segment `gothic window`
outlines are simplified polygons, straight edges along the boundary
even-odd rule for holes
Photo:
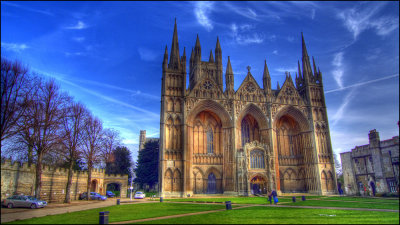
[[[257,150],[252,150],[250,154],[250,160],[251,168],[254,169],[264,169],[265,167],[264,160],[264,156],[263,151]]]
[[[250,142],[250,126],[249,121],[244,119],[242,122],[241,130],[242,138],[242,145],[243,147],[246,143]]]
[[[207,153],[214,153],[213,150],[213,132],[211,128],[210,127],[207,131]]]

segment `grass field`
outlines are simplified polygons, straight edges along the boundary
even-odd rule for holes
[[[399,224],[399,213],[387,212],[356,211],[342,210],[314,209],[284,208],[255,206],[257,207],[253,207],[212,213],[208,214],[191,216],[143,222],[141,223],[172,224],[328,224],[355,224]]]
[[[221,223],[233,224],[264,223],[294,223],[298,224],[333,223],[344,223],[349,224],[353,223],[380,224],[394,223],[399,224],[399,199],[336,197],[326,197],[322,196],[318,198],[312,196],[308,197],[306,201],[301,201],[301,197],[299,196],[296,203],[292,203],[292,197],[279,197],[279,204],[284,205],[331,207],[382,209],[388,209],[397,210],[397,212],[363,211],[357,210],[345,210],[293,208],[262,206],[253,206],[246,208],[216,212],[201,215],[187,216],[171,219],[167,219],[151,221],[146,221],[149,223],[163,223],[167,224],[172,223],[206,224]],[[266,198],[258,197],[225,197],[223,198],[195,198],[167,199],[162,203],[156,202],[152,203],[130,204],[126,204],[56,215],[11,222],[10,224],[94,224],[98,223],[100,211],[109,211],[109,223],[157,217],[207,211],[226,208],[224,204],[208,204],[172,203],[172,201],[220,202],[230,201],[237,204],[232,207],[240,206],[236,203],[245,204],[269,204]]]
[[[210,205],[192,204],[170,203],[145,203],[141,204],[135,204],[119,205],[76,212],[54,215],[11,222],[6,224],[99,224],[99,212],[104,211],[109,211],[109,221],[110,223],[114,222],[156,217],[188,213],[221,209],[225,208],[225,205]]]

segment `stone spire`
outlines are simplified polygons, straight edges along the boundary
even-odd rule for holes
[[[163,62],[163,70],[166,70],[168,66],[168,50],[166,45],[165,50]]]
[[[231,65],[230,58],[228,55],[228,59],[226,73],[226,89],[229,91],[233,91],[234,89],[234,76]]]
[[[263,85],[264,91],[266,94],[270,92],[271,88],[271,79],[268,69],[266,62],[266,60],[265,60],[263,76]]]
[[[195,55],[194,60],[200,62],[201,60],[201,47],[198,34],[197,35],[196,42],[194,50],[195,51]]]
[[[210,50],[209,62],[212,63],[214,63],[214,60],[212,50]]]
[[[280,90],[279,80],[278,82],[277,80],[277,90]]]
[[[308,85],[311,81],[313,75],[312,74],[311,65],[310,67],[310,62],[306,47],[303,35],[303,33],[301,33],[302,43],[302,54],[303,72],[303,76],[305,84]]]
[[[312,58],[313,64],[314,76],[317,76],[317,71],[315,61],[313,55]]]
[[[176,19],[175,17],[175,21],[173,37],[171,51],[170,60],[169,64],[169,68],[171,68],[175,69],[179,68],[180,62],[179,45],[178,41],[177,26]]]
[[[217,35],[217,39],[215,51],[215,57],[216,73],[217,71],[216,77],[218,86],[223,90],[223,74],[222,57],[222,52],[218,36]]]

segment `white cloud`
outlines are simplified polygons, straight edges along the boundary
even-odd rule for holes
[[[332,122],[333,122],[333,126],[337,124],[342,118],[345,114],[345,112],[346,108],[351,101],[354,96],[354,93],[355,89],[352,89],[345,97],[342,103],[336,112],[331,118]]]
[[[297,70],[297,66],[293,66],[295,67],[287,68],[278,68],[274,70],[278,72],[280,73],[289,72],[296,72]]]
[[[209,15],[210,13],[213,9],[213,2],[195,2],[194,12],[197,20],[200,25],[204,27],[207,31],[211,31],[213,29],[213,25],[211,20],[209,19]]]
[[[314,9],[312,9],[311,14],[311,19],[314,20],[316,12],[316,10]]]
[[[375,29],[377,34],[383,36],[387,35],[393,31],[399,26],[399,22],[398,18],[392,17],[387,15],[379,17],[377,15],[381,10],[386,3],[378,2],[380,3],[372,4],[369,6],[365,6],[365,4],[361,4],[353,8],[342,10],[336,16],[342,20],[343,20],[345,27],[353,34],[354,40],[365,30],[370,29]]]
[[[25,44],[21,44],[11,43],[1,42],[1,47],[7,50],[17,52],[17,53],[21,52],[21,51],[26,49],[30,47]]]
[[[287,39],[288,41],[293,43],[294,41],[294,37],[292,36],[288,36]]]
[[[344,71],[342,63],[343,59],[343,52],[338,52],[340,53],[335,54],[334,58],[332,62],[332,64],[335,68],[332,73],[335,80],[340,88],[343,88],[343,84],[342,79]]]
[[[238,44],[244,45],[256,43],[256,44],[263,43],[264,39],[265,39],[263,35],[258,33],[247,34],[243,34],[246,32],[250,32],[250,29],[255,27],[254,26],[247,24],[239,26],[234,23],[231,26],[232,36],[235,42]]]
[[[362,86],[368,84],[373,83],[384,80],[394,78],[399,76],[399,74],[393,74],[395,75],[384,76],[384,77],[372,80],[358,83],[344,87],[339,88],[337,89],[329,90],[324,92],[325,94],[328,93],[340,91],[355,87]]]
[[[72,39],[77,42],[81,42],[80,43],[84,41],[85,39],[85,37],[73,37]]]
[[[151,50],[146,48],[140,47],[138,49],[139,54],[141,59],[145,61],[151,61],[155,60],[158,56],[158,54]]]
[[[77,21],[79,22],[75,25],[67,27],[64,28],[66,29],[72,29],[77,30],[86,29],[88,26],[82,21]]]
[[[11,3],[7,1],[1,1],[2,6],[3,4],[9,6],[15,7],[18,8],[32,12],[43,14],[43,15],[54,16],[54,14],[50,12],[36,9],[28,7],[23,6],[13,3]]]
[[[274,50],[272,53],[276,55],[278,55],[278,50]]]
[[[233,11],[233,12],[238,14],[249,19],[250,19],[254,20],[259,21],[259,17],[257,13],[252,8],[246,7],[239,7],[235,5],[237,3],[224,2],[224,6],[229,9]]]

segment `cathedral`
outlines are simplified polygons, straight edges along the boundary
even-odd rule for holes
[[[234,91],[234,76],[229,55],[225,73],[225,91],[223,81],[222,50],[217,36],[215,52],[210,51],[209,61],[202,61],[200,41],[198,35],[189,59],[189,83],[187,88],[187,69],[186,48],[180,56],[176,21],[175,20],[170,56],[166,46],[162,66],[162,80],[160,126],[159,181],[160,195],[164,197],[180,197],[217,194],[243,196],[262,194],[274,189],[279,193],[306,193],[324,195],[337,193],[334,163],[321,72],[316,66],[313,57],[311,65],[302,33],[302,68],[299,61],[294,84],[290,73],[286,73],[286,79],[282,86],[272,90],[270,74],[265,60],[262,89],[254,78],[249,66],[247,75],[238,89]]]

